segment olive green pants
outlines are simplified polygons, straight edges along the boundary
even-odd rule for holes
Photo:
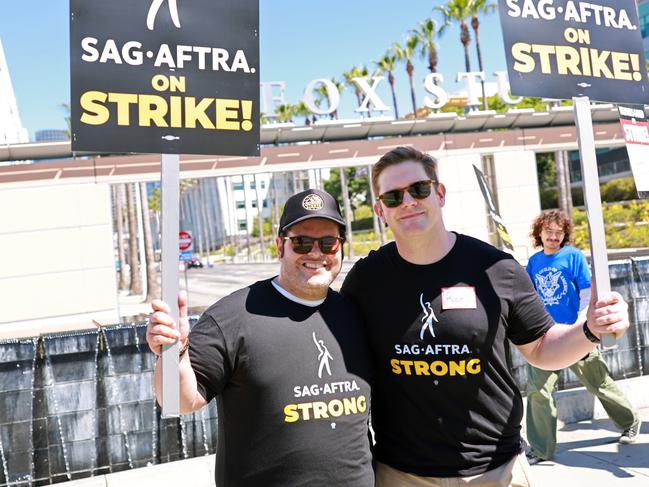
[[[556,444],[557,411],[552,393],[559,377],[559,372],[543,370],[527,364],[527,411],[526,415],[527,435],[528,442],[534,454],[545,459],[551,459],[555,452]],[[573,364],[570,368],[587,390],[598,398],[609,417],[620,430],[624,430],[632,425],[637,418],[637,414],[623,393],[610,376],[608,368],[598,349],[594,349],[585,359]]]

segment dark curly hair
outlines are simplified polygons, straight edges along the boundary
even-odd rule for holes
[[[572,222],[565,212],[558,210],[549,210],[542,213],[536,217],[532,224],[530,234],[534,247],[543,247],[541,236],[542,229],[552,223],[555,223],[562,228],[564,235],[563,241],[561,243],[561,247],[570,244],[572,238],[573,226]]]

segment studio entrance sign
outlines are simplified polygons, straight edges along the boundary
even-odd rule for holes
[[[143,1],[121,0],[71,0],[71,93],[72,149],[89,151],[183,153],[231,155],[259,155],[259,73],[258,0],[217,1],[213,0],[153,0]]]
[[[549,97],[566,99],[576,96],[586,96],[593,100],[620,103],[649,103],[649,89],[637,9],[636,0],[623,0],[591,2],[564,0],[499,0],[499,9],[507,60],[508,70],[512,93],[516,95]]]

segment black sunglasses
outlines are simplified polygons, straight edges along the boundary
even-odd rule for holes
[[[312,251],[315,242],[317,242],[320,250],[323,254],[335,254],[340,249],[341,245],[345,240],[343,237],[333,236],[328,236],[317,238],[306,236],[292,236],[288,237],[283,237],[283,240],[290,240],[292,245],[293,251],[298,254],[307,254]]]
[[[378,196],[377,199],[382,201],[387,208],[395,208],[401,205],[403,201],[405,190],[415,199],[425,199],[431,194],[432,188],[432,184],[437,182],[431,179],[427,180],[417,181],[404,188],[399,188],[388,191]]]

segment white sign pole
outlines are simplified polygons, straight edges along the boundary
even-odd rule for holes
[[[581,166],[583,190],[589,230],[592,261],[592,271],[597,290],[597,298],[611,291],[605,235],[597,163],[589,97],[573,97],[575,118]],[[615,334],[606,334],[601,336],[601,343],[604,348],[616,347]]]
[[[171,316],[177,324],[179,319],[178,298],[179,289],[178,280],[179,216],[179,154],[161,154],[161,210],[162,215],[161,234],[161,269],[162,299],[170,306]],[[179,342],[162,347],[162,417],[179,417]]]

